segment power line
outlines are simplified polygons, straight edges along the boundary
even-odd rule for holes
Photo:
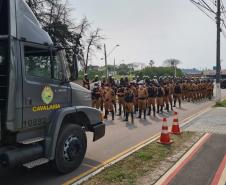
[[[214,10],[203,0],[201,0],[201,2],[203,2],[207,9],[210,9],[208,10],[212,12],[212,13],[216,14]],[[200,0],[198,1],[200,2]]]
[[[215,19],[212,17],[200,7],[200,3],[197,2],[193,0],[190,0],[195,6],[207,16],[212,20],[215,22]]]

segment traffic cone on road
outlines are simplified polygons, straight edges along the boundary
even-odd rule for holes
[[[163,122],[161,134],[160,139],[158,142],[158,143],[166,145],[172,144],[174,142],[170,139],[170,135],[168,129],[167,119],[165,118],[163,118]]]
[[[178,113],[176,112],[174,112],[174,116],[175,116],[173,120],[173,123],[171,131],[172,134],[179,135],[181,134],[179,123],[178,118]]]

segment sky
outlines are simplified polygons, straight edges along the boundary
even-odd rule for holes
[[[204,14],[188,0],[70,0],[70,5],[73,10],[72,15],[78,20],[85,16],[88,18],[94,28],[98,27],[102,29],[102,33],[106,39],[104,41],[106,44],[108,52],[117,44],[121,45],[108,57],[108,63],[113,64],[114,57],[116,60],[116,64],[125,63],[132,63],[136,62],[147,63],[151,60],[154,60],[156,66],[162,66],[164,60],[171,58],[179,59],[182,63],[179,67],[184,68],[212,69],[216,64],[216,24]],[[221,50],[222,68],[226,68],[226,40],[222,35],[221,40]],[[97,54],[93,58],[91,64],[96,64],[100,65],[104,63],[99,59],[103,57],[103,52]],[[206,0],[208,3],[212,0]],[[226,0],[223,1],[226,6]]]

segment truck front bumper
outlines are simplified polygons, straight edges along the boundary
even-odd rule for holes
[[[103,137],[105,134],[105,124],[102,122],[101,122],[93,126],[92,127],[92,132],[94,133],[93,140],[94,141],[96,141]]]

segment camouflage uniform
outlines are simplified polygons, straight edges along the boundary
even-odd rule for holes
[[[160,110],[162,114],[163,112],[163,105],[164,107],[163,96],[165,95],[164,88],[163,87],[159,85],[157,89],[157,102],[156,100],[157,104],[157,113],[160,113]]]
[[[178,83],[177,82],[174,88],[174,107],[176,107],[176,103],[178,100],[179,106],[180,108],[181,106],[181,102],[182,92],[182,88],[180,84]]]
[[[115,95],[114,91],[112,90],[113,89],[108,86],[110,85],[106,85],[104,93],[104,100],[103,98],[104,102],[105,114],[105,119],[107,119],[107,116],[109,112],[112,112],[112,120],[114,120],[114,112],[113,103],[113,99]]]
[[[100,90],[97,84],[95,84],[95,86],[92,91],[91,93],[92,97],[92,107],[99,109],[100,107],[100,99],[101,97]]]
[[[148,94],[147,91],[146,87],[142,84],[138,89],[138,101],[139,117],[137,118],[141,118],[142,112],[143,110],[144,112],[144,119],[146,119],[146,103]]]
[[[126,111],[125,117],[125,121],[128,121],[129,113],[131,114],[132,123],[134,123],[133,109],[133,105],[134,97],[133,90],[129,88],[127,88],[125,92],[125,98],[124,96],[125,106],[125,113]]]
[[[147,107],[148,105],[148,115],[151,115],[151,108],[153,108],[153,114],[155,117],[156,109],[156,102],[157,92],[157,88],[158,87],[154,86],[154,84],[150,84],[150,85],[147,90],[148,92]]]
[[[119,108],[119,112],[118,116],[121,116],[122,109],[123,107],[124,115],[125,117],[125,105],[124,96],[125,94],[124,89],[121,85],[117,91],[118,102]]]

